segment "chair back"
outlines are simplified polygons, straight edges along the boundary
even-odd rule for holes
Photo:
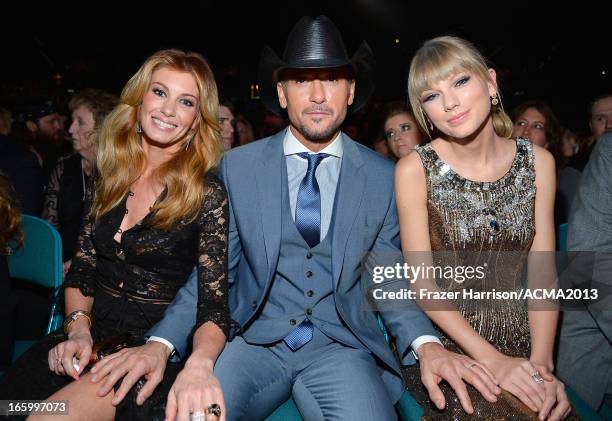
[[[556,231],[557,249],[560,251],[567,251],[567,244],[568,224],[566,223],[557,226]]]
[[[51,289],[53,295],[51,312],[46,333],[50,333],[61,325],[62,321],[61,309],[58,308],[59,295],[63,279],[62,260],[62,247],[61,238],[57,230],[49,223],[39,218],[28,215],[23,215],[22,220],[24,239],[22,246],[17,249],[8,258],[9,271],[11,278],[17,278],[32,282]]]

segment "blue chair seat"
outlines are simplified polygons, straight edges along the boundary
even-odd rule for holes
[[[22,215],[22,221],[24,240],[22,246],[15,250],[8,258],[9,271],[11,278],[16,278],[32,282],[50,289],[52,293],[52,304],[46,330],[47,334],[62,326],[62,315],[59,306],[60,292],[63,279],[62,260],[62,247],[61,238],[57,230],[51,225],[42,219],[28,215]],[[14,348],[13,361],[32,345],[33,341],[17,341]]]

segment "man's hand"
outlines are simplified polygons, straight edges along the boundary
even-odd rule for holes
[[[204,412],[208,407],[214,404],[218,404],[221,410],[221,414],[218,421],[226,421],[226,409],[223,394],[220,383],[213,373],[213,361],[198,361],[191,358],[177,377],[169,392],[166,410],[166,420],[190,421],[190,413]],[[216,416],[208,413],[205,420],[217,420]]]
[[[422,382],[427,389],[430,397],[438,409],[443,410],[446,404],[444,396],[438,385],[442,380],[446,380],[454,390],[464,409],[469,415],[474,412],[464,381],[475,387],[488,402],[497,402],[497,396],[502,390],[498,387],[496,378],[487,367],[464,355],[454,353],[447,350],[438,343],[429,342],[419,346],[418,351]]]
[[[118,352],[105,357],[91,368],[92,376],[91,380],[95,383],[104,380],[98,390],[98,396],[106,396],[118,381],[125,376],[112,401],[112,405],[118,405],[124,398],[128,392],[143,375],[147,379],[145,384],[138,394],[136,401],[137,405],[142,405],[147,398],[151,396],[155,388],[162,381],[170,351],[167,346],[159,342],[151,341],[139,347],[125,348]]]

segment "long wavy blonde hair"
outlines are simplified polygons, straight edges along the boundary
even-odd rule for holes
[[[490,77],[487,62],[483,55],[469,42],[459,37],[447,36],[442,36],[426,41],[417,51],[411,62],[408,80],[408,93],[410,104],[420,125],[430,138],[432,138],[433,130],[428,123],[420,98],[422,92],[432,87],[435,83],[448,78],[461,71],[467,71],[487,82],[493,82]],[[513,130],[513,123],[509,116],[505,113],[501,104],[501,94],[498,90],[499,105],[490,107],[493,126],[497,135],[506,138],[510,138]]]
[[[150,87],[152,75],[156,70],[163,67],[191,74],[195,80],[199,91],[198,108],[193,126],[179,141],[182,147],[165,163],[156,169],[155,175],[167,191],[165,197],[154,206],[152,225],[162,229],[170,229],[174,222],[183,219],[191,221],[196,217],[208,189],[202,181],[207,172],[217,165],[222,152],[218,122],[218,95],[214,76],[206,60],[198,53],[170,49],[159,51],[149,57],[127,83],[122,91],[119,104],[106,118],[99,133],[99,148],[97,162],[98,175],[95,188],[96,193],[92,209],[93,216],[98,219],[118,205],[145,168],[145,157],[137,129],[138,110],[145,94]]]

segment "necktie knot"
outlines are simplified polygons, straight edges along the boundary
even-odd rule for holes
[[[323,159],[330,155],[323,153],[312,154],[307,152],[303,152],[298,154],[298,156],[308,161],[308,167],[307,172],[314,172]]]

